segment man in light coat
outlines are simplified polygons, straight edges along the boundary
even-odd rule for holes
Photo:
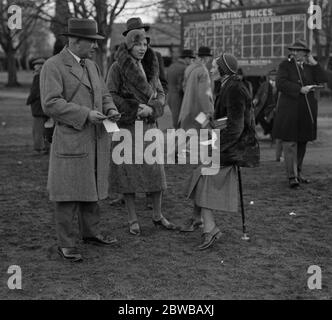
[[[204,46],[199,48],[197,60],[186,68],[184,78],[184,94],[179,117],[179,127],[185,130],[194,129],[200,129],[200,125],[195,120],[196,116],[201,112],[212,115],[214,110],[212,90],[211,89],[211,83],[208,70],[206,66],[212,60],[212,56],[210,48]]]
[[[94,51],[97,47],[96,40],[104,38],[97,34],[97,25],[94,20],[84,19],[70,19],[68,23],[68,31],[65,35],[69,37],[68,45],[58,54],[46,61],[41,72],[40,82],[42,107],[45,113],[54,119],[56,123],[51,149],[48,182],[48,189],[51,201],[55,201],[55,218],[58,243],[58,252],[63,258],[73,261],[82,261],[82,256],[75,246],[73,219],[76,212],[78,216],[80,235],[85,243],[89,243],[97,245],[109,245],[117,241],[101,236],[99,232],[99,209],[97,201],[106,198],[108,194],[108,177],[110,150],[110,140],[102,122],[106,117],[117,121],[120,115],[106,87],[101,74],[97,66],[91,59]]]
[[[167,100],[170,109],[172,114],[173,126],[176,130],[178,127],[178,121],[182,102],[184,94],[183,87],[183,83],[185,70],[192,62],[195,57],[192,50],[186,49],[182,51],[180,57],[176,61],[172,63],[168,69],[167,74],[167,79],[169,86],[169,90]]]

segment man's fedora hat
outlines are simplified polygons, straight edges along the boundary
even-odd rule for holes
[[[124,37],[125,36],[126,36],[128,32],[135,29],[139,29],[144,28],[145,31],[148,31],[150,28],[150,26],[146,24],[143,24],[142,19],[138,17],[134,17],[127,20],[126,25],[127,30],[126,30],[122,33]]]
[[[188,58],[186,57],[194,59],[195,57],[194,52],[193,54],[193,50],[189,49],[184,49],[181,54],[180,57],[183,58]]]
[[[99,40],[104,39],[104,37],[98,34],[98,30],[96,21],[91,19],[84,19],[72,18],[68,20],[68,32],[62,34],[62,35],[88,39]]]
[[[309,52],[311,51],[308,47],[306,42],[303,40],[299,40],[295,42],[292,46],[288,47],[289,50],[296,50]]]
[[[196,54],[200,57],[208,56],[212,56],[211,51],[212,50],[208,47],[202,46],[198,49],[198,54]]]

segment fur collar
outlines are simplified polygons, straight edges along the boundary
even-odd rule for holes
[[[144,76],[141,71],[135,63],[126,46],[123,42],[119,47],[115,55],[115,59],[117,60],[119,65],[127,79],[132,79],[132,74],[135,73],[137,78],[138,75],[141,81],[145,81]],[[159,66],[158,59],[156,55],[152,49],[148,47],[146,52],[142,61],[141,60],[148,82],[159,77]]]

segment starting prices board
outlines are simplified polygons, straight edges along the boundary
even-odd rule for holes
[[[307,24],[309,4],[297,4],[246,8],[246,7],[228,10],[217,10],[188,13],[182,15],[182,44],[184,49],[191,49],[197,52],[200,46],[207,46],[211,48],[215,57],[219,56],[223,52],[231,53],[237,57],[240,66],[246,75],[261,75],[266,73],[277,66],[288,54],[288,47],[298,40],[308,38],[308,31]]]

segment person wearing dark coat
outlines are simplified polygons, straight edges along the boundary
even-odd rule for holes
[[[212,165],[208,168],[203,164],[194,171],[188,182],[187,189],[187,196],[194,201],[194,217],[198,211],[203,219],[203,236],[202,243],[198,247],[199,250],[204,250],[210,247],[221,235],[221,231],[217,226],[214,218],[213,211],[220,212],[237,212],[238,207],[237,178],[236,166],[253,167],[258,165],[259,161],[259,149],[249,149],[246,143],[251,127],[254,134],[254,122],[251,105],[252,101],[249,91],[239,76],[236,74],[238,66],[236,58],[232,54],[223,53],[216,61],[221,78],[221,87],[215,101],[215,106],[214,119],[219,119],[227,116],[226,127],[220,131],[220,139],[217,140],[219,159],[214,159],[212,154]],[[192,231],[200,225],[200,221],[192,218],[190,228],[186,229],[182,228],[182,231]]]
[[[278,91],[277,91],[275,78],[276,74],[276,71],[270,71],[267,75],[265,81],[261,83],[255,96],[253,103],[255,110],[255,116],[256,124],[260,124],[264,132],[264,136],[272,133],[273,123],[274,114],[278,95]]]
[[[277,111],[274,123],[273,132],[273,137],[282,140],[287,175],[289,180],[289,186],[292,188],[298,188],[300,183],[308,183],[309,181],[302,176],[302,168],[303,160],[305,155],[307,142],[315,140],[317,135],[317,111],[318,107],[314,92],[311,86],[323,83],[327,81],[326,75],[323,69],[310,53],[310,50],[304,41],[299,41],[289,47],[290,53],[289,59],[285,60],[279,65],[277,77],[277,87],[280,92]]]
[[[31,111],[33,118],[33,125],[32,129],[33,141],[33,146],[36,153],[43,154],[47,154],[49,151],[49,144],[45,138],[45,131],[44,124],[49,118],[44,112],[41,105],[40,94],[40,84],[39,86],[40,78],[40,72],[45,60],[44,58],[36,58],[31,63],[34,69],[34,76],[29,96],[28,96],[26,104],[31,106]]]
[[[180,57],[176,61],[172,63],[168,69],[167,74],[167,80],[169,87],[169,92],[167,98],[167,102],[172,114],[172,118],[173,128],[178,129],[178,121],[182,102],[184,94],[183,87],[183,83],[185,70],[192,62],[195,57],[193,51],[189,49],[182,50]]]
[[[130,131],[130,136],[135,143],[131,145],[133,156],[129,163],[117,163],[113,153],[110,171],[110,192],[124,195],[128,213],[129,232],[134,235],[139,235],[141,231],[137,216],[135,205],[135,193],[149,193],[152,199],[153,209],[152,219],[155,225],[172,231],[176,227],[162,215],[161,208],[162,193],[166,188],[166,178],[163,165],[158,163],[149,164],[142,156],[142,163],[136,163],[136,158],[141,153],[136,146],[136,143],[142,145],[143,153],[149,144],[144,141],[144,134],[150,129],[156,129],[156,120],[163,115],[165,103],[165,95],[159,79],[158,61],[154,51],[149,48],[148,43],[149,39],[144,31],[134,29],[126,33],[126,42],[121,44],[115,55],[116,60],[112,65],[107,76],[107,85],[117,107],[122,114],[119,125],[123,132]],[[120,143],[113,141],[113,151]],[[142,134],[135,128],[142,127]]]

